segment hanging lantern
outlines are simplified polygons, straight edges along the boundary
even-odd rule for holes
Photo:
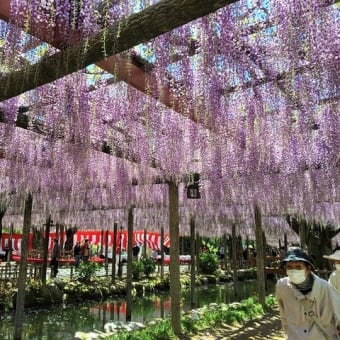
[[[201,198],[200,193],[200,174],[198,173],[191,173],[193,174],[189,174],[189,181],[187,187],[187,198],[190,199],[199,199]]]

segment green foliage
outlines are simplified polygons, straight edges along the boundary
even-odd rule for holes
[[[149,339],[158,340],[164,340],[177,339],[172,329],[171,324],[169,319],[166,319],[149,326],[144,329],[131,332],[121,332],[117,335],[106,338],[108,339],[131,340],[151,340]]]
[[[215,273],[219,266],[219,261],[217,253],[218,253],[218,249],[217,245],[208,241],[202,240],[202,244],[205,249],[205,251],[201,252],[199,255],[199,259],[198,263],[199,269],[202,274],[211,274]]]
[[[199,254],[199,259],[198,263],[200,272],[203,274],[211,274],[215,273],[219,266],[219,262],[218,257],[215,253],[207,252],[203,252]]]
[[[140,260],[141,263],[142,261],[144,268],[144,274],[148,277],[155,272],[156,268],[156,265],[154,260],[152,259],[154,258],[146,257],[141,257]]]
[[[1,282],[0,287],[0,307],[4,308],[4,310],[7,310],[13,308],[13,299],[16,293],[16,289],[14,283],[13,283],[9,281],[7,282]]]
[[[265,304],[264,309],[265,311],[269,310],[275,306],[277,305],[277,300],[275,296],[276,295],[271,294],[267,296],[265,300]]]
[[[81,262],[78,268],[78,279],[85,281],[89,281],[95,274],[96,272],[99,268],[99,264],[95,262]]]
[[[252,297],[237,303],[215,305],[217,304],[212,304],[199,309],[200,310],[193,310],[181,316],[181,322],[183,338],[188,339],[199,332],[205,329],[211,329],[226,324],[242,323],[262,315],[264,314],[264,309],[262,305],[258,303],[258,298]],[[142,330],[138,330],[131,332],[122,332],[117,335],[108,337],[107,339],[115,340],[142,340],[157,339],[161,340],[170,339],[179,339],[174,334],[172,330],[171,324],[169,319],[165,319],[155,323],[148,325]],[[265,310],[276,304],[275,296],[271,295],[266,298]]]
[[[142,275],[144,271],[144,265],[142,261],[133,261],[132,264],[132,274],[133,278],[138,280]]]
[[[209,253],[213,254],[217,254],[219,248],[215,239],[210,239],[204,240],[203,238],[202,243],[203,247],[205,247],[207,249]]]

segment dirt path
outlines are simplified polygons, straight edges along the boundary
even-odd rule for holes
[[[207,330],[196,336],[192,337],[193,340],[220,340],[224,339],[247,340],[284,340],[285,338],[281,325],[278,309],[276,308],[269,314],[267,314],[261,318],[252,320],[244,324],[240,325],[232,325],[234,326],[226,325],[223,327],[216,329],[211,329]]]

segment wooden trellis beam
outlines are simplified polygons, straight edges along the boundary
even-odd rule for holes
[[[162,0],[156,4],[148,7],[144,10],[131,16],[115,25],[104,29],[87,40],[71,46],[60,52],[45,58],[39,62],[24,69],[7,74],[0,79],[0,101],[8,99],[82,69],[89,65],[96,63],[105,69],[112,69],[112,60],[107,56],[113,56],[137,45],[148,41],[160,35],[198,18],[209,14],[229,4],[236,2],[236,0]],[[185,104],[171,98],[169,90],[165,88],[153,95],[176,111],[183,113]],[[149,82],[145,77],[146,73],[140,70],[141,74],[135,74],[134,77],[129,77],[129,84],[137,88],[145,88],[149,86]],[[115,61],[118,78],[125,80],[129,73],[129,66],[123,58]],[[192,119],[197,120],[193,114]],[[105,44],[106,50],[102,49]],[[0,16],[4,17],[1,11]]]

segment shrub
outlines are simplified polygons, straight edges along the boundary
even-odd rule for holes
[[[148,277],[155,272],[156,268],[156,265],[153,259],[149,257],[141,257],[140,262],[142,262],[144,267],[144,274]]]
[[[138,280],[141,276],[144,271],[144,265],[142,261],[133,261],[132,264],[132,274],[133,278]]]
[[[218,257],[216,254],[208,252],[204,252],[199,254],[199,259],[198,263],[200,272],[203,274],[212,274],[218,269],[219,265]]]
[[[99,268],[99,264],[95,262],[81,262],[78,268],[78,279],[85,281],[89,281],[95,274],[97,269]]]

